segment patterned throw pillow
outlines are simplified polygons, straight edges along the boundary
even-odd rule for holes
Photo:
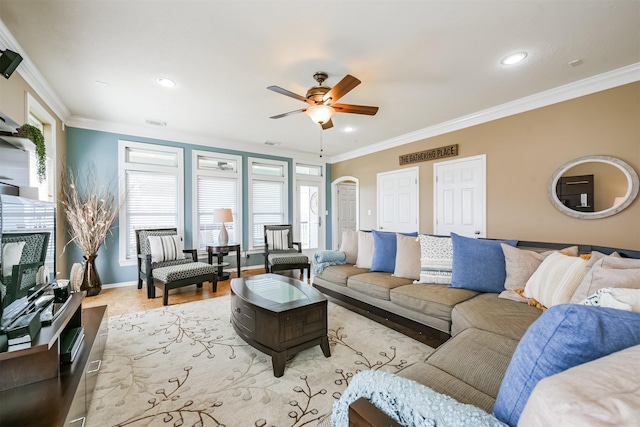
[[[148,236],[151,253],[153,263],[175,260],[183,256],[183,245],[182,238],[177,235],[171,235],[167,236]]]
[[[453,259],[453,247],[451,238],[447,236],[441,237],[421,234],[418,237],[420,244],[420,265],[421,263],[420,277],[417,283],[451,284]]]
[[[281,230],[266,230],[267,244],[271,250],[282,250],[289,249],[288,242],[289,229],[283,229]]]

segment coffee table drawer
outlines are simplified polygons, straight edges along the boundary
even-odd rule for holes
[[[246,333],[252,336],[254,335],[256,328],[256,313],[254,309],[250,306],[242,301],[241,299],[234,295],[231,300],[232,300],[232,314],[235,320],[235,324],[245,330]]]

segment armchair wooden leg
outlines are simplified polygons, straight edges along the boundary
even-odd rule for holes
[[[212,287],[212,292],[217,292],[217,275],[214,273],[212,276],[212,281],[211,279]]]
[[[142,284],[143,282],[141,278],[138,278],[138,284],[137,288],[140,289],[142,289]]]
[[[203,287],[203,283],[198,283],[196,284],[197,288],[201,288]]]
[[[169,291],[166,286],[163,289],[163,305],[166,306],[168,305],[168,293]]]
[[[155,286],[152,280],[147,279],[147,287],[148,299],[152,299],[155,298]],[[149,281],[151,281],[151,285],[149,285]]]

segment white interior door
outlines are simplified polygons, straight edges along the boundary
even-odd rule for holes
[[[377,221],[379,229],[385,231],[408,232],[413,232],[418,231],[419,205],[418,178],[418,167],[377,174],[378,214]]]
[[[339,229],[337,247],[340,247],[342,234],[342,229],[347,229],[356,230],[357,225],[356,210],[356,184],[342,183],[337,185],[338,209],[337,228]]]
[[[324,209],[321,184],[317,182],[298,180],[296,184],[297,189],[297,205],[296,226],[298,229],[298,234],[303,250],[307,255],[311,255],[319,249],[324,248],[324,223],[323,219]]]
[[[440,235],[450,235],[451,232],[468,237],[486,237],[486,155],[434,163],[434,233]]]

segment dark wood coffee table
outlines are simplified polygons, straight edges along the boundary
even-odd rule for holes
[[[272,363],[275,378],[284,375],[284,369],[287,358],[305,349],[319,345],[326,357],[331,357],[327,334],[327,299],[319,292],[310,286],[296,279],[275,274],[264,274],[248,277],[233,279],[231,283],[231,320],[235,330],[248,344],[261,351],[272,356]]]

